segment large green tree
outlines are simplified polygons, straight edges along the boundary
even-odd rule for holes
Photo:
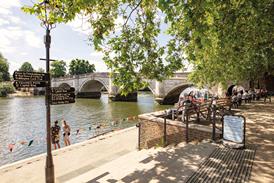
[[[207,84],[224,83],[228,81],[236,81],[250,79],[255,79],[264,73],[273,71],[273,45],[274,41],[273,34],[273,13],[274,5],[273,0],[171,0],[90,0],[50,0],[48,7],[52,9],[49,22],[53,24],[70,21],[74,19],[76,15],[82,13],[86,15],[93,31],[89,38],[96,50],[104,51],[104,60],[115,75],[114,83],[121,86],[122,91],[132,91],[139,87],[143,87],[142,78],[162,80],[181,68],[183,59],[187,59],[195,67],[190,79],[201,85]],[[40,19],[44,18],[43,6],[36,4],[32,7],[25,7],[24,11],[37,15]],[[121,16],[124,20],[123,26],[117,29],[114,21]],[[165,34],[164,42],[159,38]]]
[[[7,58],[6,60],[0,52],[0,82],[5,81],[9,81],[10,79],[9,69],[9,65],[7,61]]]
[[[50,72],[52,77],[56,78],[58,77],[62,77],[66,75],[66,63],[64,61],[60,60],[61,61],[55,61],[51,62],[51,67]]]
[[[69,74],[74,75],[89,73],[91,73],[95,72],[96,68],[95,70],[95,66],[94,64],[90,64],[89,61],[80,59],[74,59],[70,62],[69,67]]]
[[[34,70],[31,64],[32,63],[26,62],[24,62],[19,69],[19,71],[29,72],[33,72]]]

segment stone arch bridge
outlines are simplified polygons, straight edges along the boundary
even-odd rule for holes
[[[127,96],[120,95],[119,91],[119,87],[113,85],[112,78],[110,77],[108,72],[99,72],[95,73],[85,74],[80,75],[76,75],[59,78],[52,78],[52,87],[57,87],[61,86],[66,87],[75,87],[76,96],[80,98],[100,98],[101,94],[101,91],[107,91],[110,99],[114,101],[137,101],[137,92],[128,94]],[[165,80],[161,82],[154,80],[145,80],[149,83],[148,87],[153,94],[156,101],[161,104],[173,104],[178,101],[178,98],[182,90],[192,85],[187,79],[187,75],[190,73],[182,72],[184,73],[175,73],[172,77]]]

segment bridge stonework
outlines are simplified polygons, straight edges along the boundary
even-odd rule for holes
[[[101,91],[107,92],[110,100],[115,101],[137,101],[137,92],[128,94],[127,96],[120,95],[119,91],[119,87],[113,84],[113,80],[108,72],[97,72],[88,74],[76,75],[59,78],[53,78],[51,84],[52,82],[52,87],[57,87],[61,86],[68,87],[75,87],[75,93],[78,98],[101,98]],[[175,73],[172,77],[162,81],[150,80],[143,80],[148,83],[148,87],[153,94],[155,101],[161,104],[173,104],[177,102],[180,94],[183,90],[189,87],[194,85],[187,79],[189,73],[185,72],[180,73]],[[227,88],[223,88],[221,84],[213,86],[209,89],[212,94],[216,94],[219,96],[224,96],[227,91],[233,86],[233,82],[227,82]],[[240,85],[247,89],[250,87],[248,81],[244,81],[237,84]]]
[[[119,87],[114,85],[110,76],[108,72],[98,72],[96,73],[84,74],[80,75],[76,75],[59,78],[53,78],[51,84],[52,82],[52,87],[57,87],[61,86],[74,87],[77,97],[82,98],[100,98],[101,94],[101,91],[106,91],[108,94],[110,99],[114,101],[137,101],[137,92],[129,94],[128,96],[121,96],[119,93]],[[172,104],[178,101],[178,97],[182,89],[186,88],[191,85],[187,78],[188,73],[175,73],[173,77],[162,81],[150,80],[145,80],[149,84],[148,88],[150,89],[153,94],[156,101],[161,104]]]

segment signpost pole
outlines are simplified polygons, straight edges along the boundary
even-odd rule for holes
[[[166,124],[166,120],[168,113],[167,115],[167,111],[165,111],[164,120],[164,144],[163,144],[165,148],[167,145],[167,133]]]
[[[50,130],[51,132],[51,127],[50,120],[51,122],[50,115],[50,104],[51,84],[51,79],[50,76],[47,84],[46,87],[45,99],[46,107],[46,120],[47,140],[47,151],[46,162],[45,173],[46,183],[54,183],[54,168],[51,149],[51,135]],[[46,34],[44,38],[45,48],[46,46],[46,73],[49,74],[50,68],[50,45],[51,41],[50,32],[49,28],[46,29]]]

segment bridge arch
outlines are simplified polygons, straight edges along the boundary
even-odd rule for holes
[[[184,83],[177,85],[169,90],[164,98],[162,103],[168,105],[172,105],[177,102],[178,102],[179,98],[180,95],[182,91],[189,87],[193,86],[195,85],[187,83]]]
[[[100,98],[101,96],[101,92],[105,90],[109,91],[108,90],[108,86],[104,81],[97,79],[88,79],[79,87],[79,91],[77,95],[78,98]]]
[[[67,83],[61,83],[58,87],[66,88],[70,88],[71,86]]]

